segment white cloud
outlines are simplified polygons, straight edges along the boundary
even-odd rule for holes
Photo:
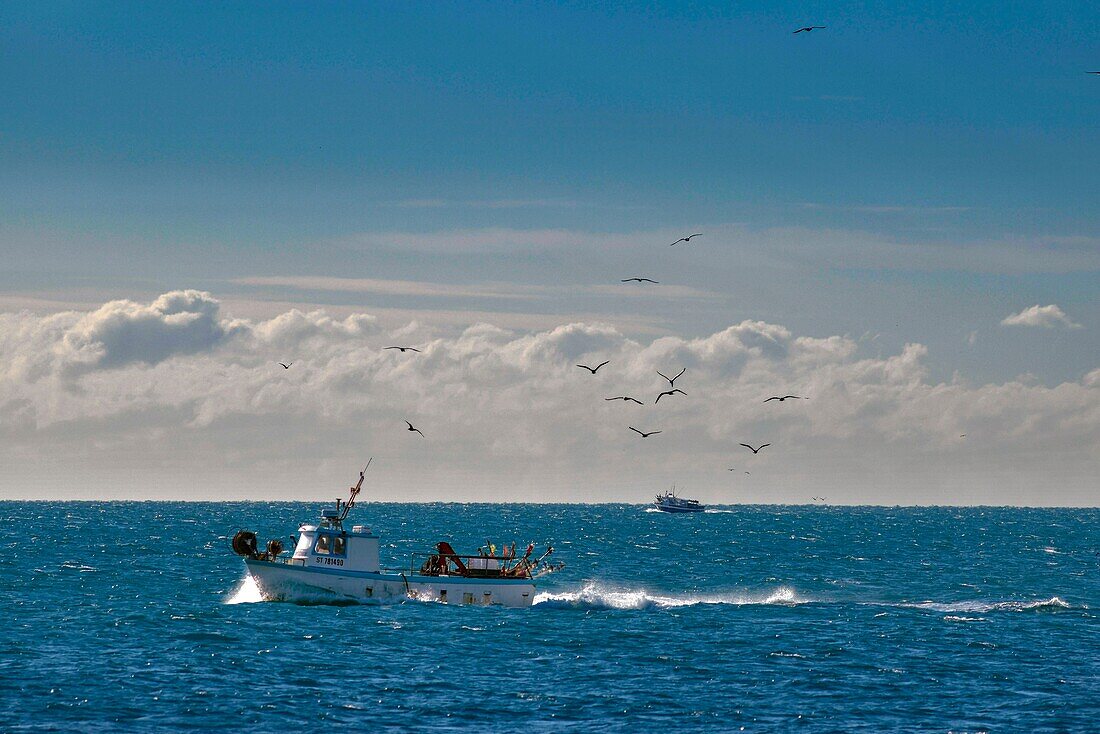
[[[17,496],[41,482],[73,491],[184,496],[314,496],[318,477],[337,482],[365,452],[379,456],[378,491],[391,498],[643,500],[648,491],[687,481],[709,500],[798,501],[810,488],[850,502],[1089,502],[1100,463],[1100,368],[1078,381],[1049,386],[1026,380],[973,386],[957,379],[947,383],[930,381],[925,346],[911,343],[893,355],[869,356],[848,336],[800,336],[784,326],[750,319],[700,338],[631,339],[612,325],[581,321],[538,330],[508,330],[486,323],[443,334],[422,323],[386,330],[370,315],[291,310],[262,320],[233,320],[209,294],[184,291],[167,294],[147,304],[119,300],[87,312],[41,316],[26,312],[0,315],[0,496]],[[688,368],[677,384],[689,394],[652,404],[668,373]],[[730,486],[726,466],[751,463],[752,482]],[[774,443],[761,456],[745,456],[740,441]],[[403,429],[406,417],[425,431],[427,440],[411,442]],[[414,343],[421,354],[380,350],[389,343]],[[775,392],[805,395],[808,400],[764,403]],[[665,432],[641,443],[625,426]],[[645,407],[603,400],[621,394],[637,396]],[[1058,478],[1058,496],[1039,495],[1051,475]],[[596,376],[574,367],[611,360]],[[70,471],[84,477],[79,485],[68,482]],[[295,362],[284,371],[275,360]]]
[[[1081,328],[1080,324],[1075,323],[1064,313],[1060,307],[1054,304],[1043,306],[1037,304],[1005,318],[1000,323],[1004,326],[1025,326],[1049,328],[1061,327],[1066,328]]]
[[[167,292],[148,305],[126,300],[111,301],[88,313],[64,312],[35,320],[7,317],[9,328],[19,326],[18,331],[6,330],[0,336],[1,343],[15,352],[7,367],[11,373],[34,379],[54,371],[71,378],[94,370],[118,368],[133,364],[155,365],[173,356],[205,352],[217,346],[240,331],[240,324],[219,319],[219,304],[208,293],[192,290]]]

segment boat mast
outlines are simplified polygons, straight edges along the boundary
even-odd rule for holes
[[[371,457],[365,467],[359,474],[359,479],[356,485],[350,488],[349,499],[343,504],[342,513],[339,518],[341,522],[346,518],[350,510],[354,505],[357,497],[360,492],[364,480],[365,472],[369,467],[373,461],[373,457]],[[339,499],[337,502],[339,508],[340,504]]]

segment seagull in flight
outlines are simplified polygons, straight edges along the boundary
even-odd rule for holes
[[[807,27],[802,27],[792,33],[796,34],[802,32],[810,32],[815,29],[822,29],[827,28],[824,26],[805,26]]]
[[[408,427],[407,431],[419,433],[423,437],[425,437],[421,430],[416,428],[409,421],[405,420]]]
[[[671,396],[675,394],[681,394],[686,396],[688,394],[680,389],[672,389],[672,390],[661,392],[657,397],[654,404],[658,403],[661,397],[666,395]]]
[[[665,379],[670,383],[670,387],[675,388],[675,381],[686,372],[686,367],[674,377],[670,378],[665,375],[658,370],[657,371],[658,374]]]
[[[630,401],[635,403],[639,405],[644,405],[644,403],[632,397],[628,396],[618,396],[614,397],[605,398],[605,401],[621,400],[625,402]]]
[[[606,360],[598,365],[594,368],[581,364],[577,364],[576,366],[590,371],[594,376],[597,371],[605,365],[609,363],[609,360]]]
[[[727,470],[732,472],[737,470],[736,469],[734,466],[733,468],[730,468]],[[744,471],[744,474],[749,475],[751,475],[751,473],[747,471]]]
[[[701,236],[702,233],[694,233],[687,236],[683,237],[672,243],[670,243],[670,246],[673,246],[681,242],[689,242],[692,238],[697,236]]]
[[[750,444],[741,443],[740,445],[749,449],[753,452],[754,455],[759,453],[759,451],[766,447],[772,444],[768,443],[763,444],[757,448],[753,448]]]
[[[661,433],[663,431],[657,431],[643,432],[631,426],[628,426],[629,429],[639,434],[643,439],[653,435]]]
[[[640,282],[638,283],[646,282],[656,284],[660,282],[647,278],[639,277],[632,277],[630,278],[620,280],[622,283],[633,282]]]
[[[414,347],[398,346],[388,346],[383,348],[385,350],[392,350],[396,349],[403,353],[407,351],[417,352],[418,353],[422,351]]]
[[[805,399],[801,396],[793,395],[787,395],[783,396],[772,396],[765,400],[764,403],[774,400],[784,401],[787,399]]]
[[[283,363],[279,362],[278,364],[284,368],[284,370],[289,370],[290,366],[294,364],[293,362],[289,363]]]

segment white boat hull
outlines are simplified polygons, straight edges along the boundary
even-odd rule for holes
[[[535,584],[529,579],[474,578],[448,575],[434,576],[382,572],[378,573],[337,569],[308,567],[304,565],[247,559],[246,566],[265,600],[278,601],[383,603],[409,598],[453,604],[494,605],[509,607],[528,607],[534,602]]]

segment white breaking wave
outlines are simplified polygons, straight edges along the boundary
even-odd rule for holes
[[[231,604],[254,603],[264,601],[258,585],[250,574],[246,574],[236,588],[226,600],[225,604]]]
[[[790,587],[780,587],[772,591],[756,594],[738,593],[682,595],[669,595],[634,589],[617,589],[590,582],[578,591],[560,592],[543,592],[536,595],[534,605],[555,608],[605,609],[628,610],[664,609],[705,605],[763,605],[768,604],[791,605],[806,603],[812,601],[801,597]]]
[[[1026,601],[965,601],[946,603],[927,601],[923,602],[898,604],[897,606],[910,608],[925,609],[941,612],[980,613],[998,611],[1021,611],[1051,609],[1066,609],[1071,608],[1070,604],[1056,596],[1046,600]]]

